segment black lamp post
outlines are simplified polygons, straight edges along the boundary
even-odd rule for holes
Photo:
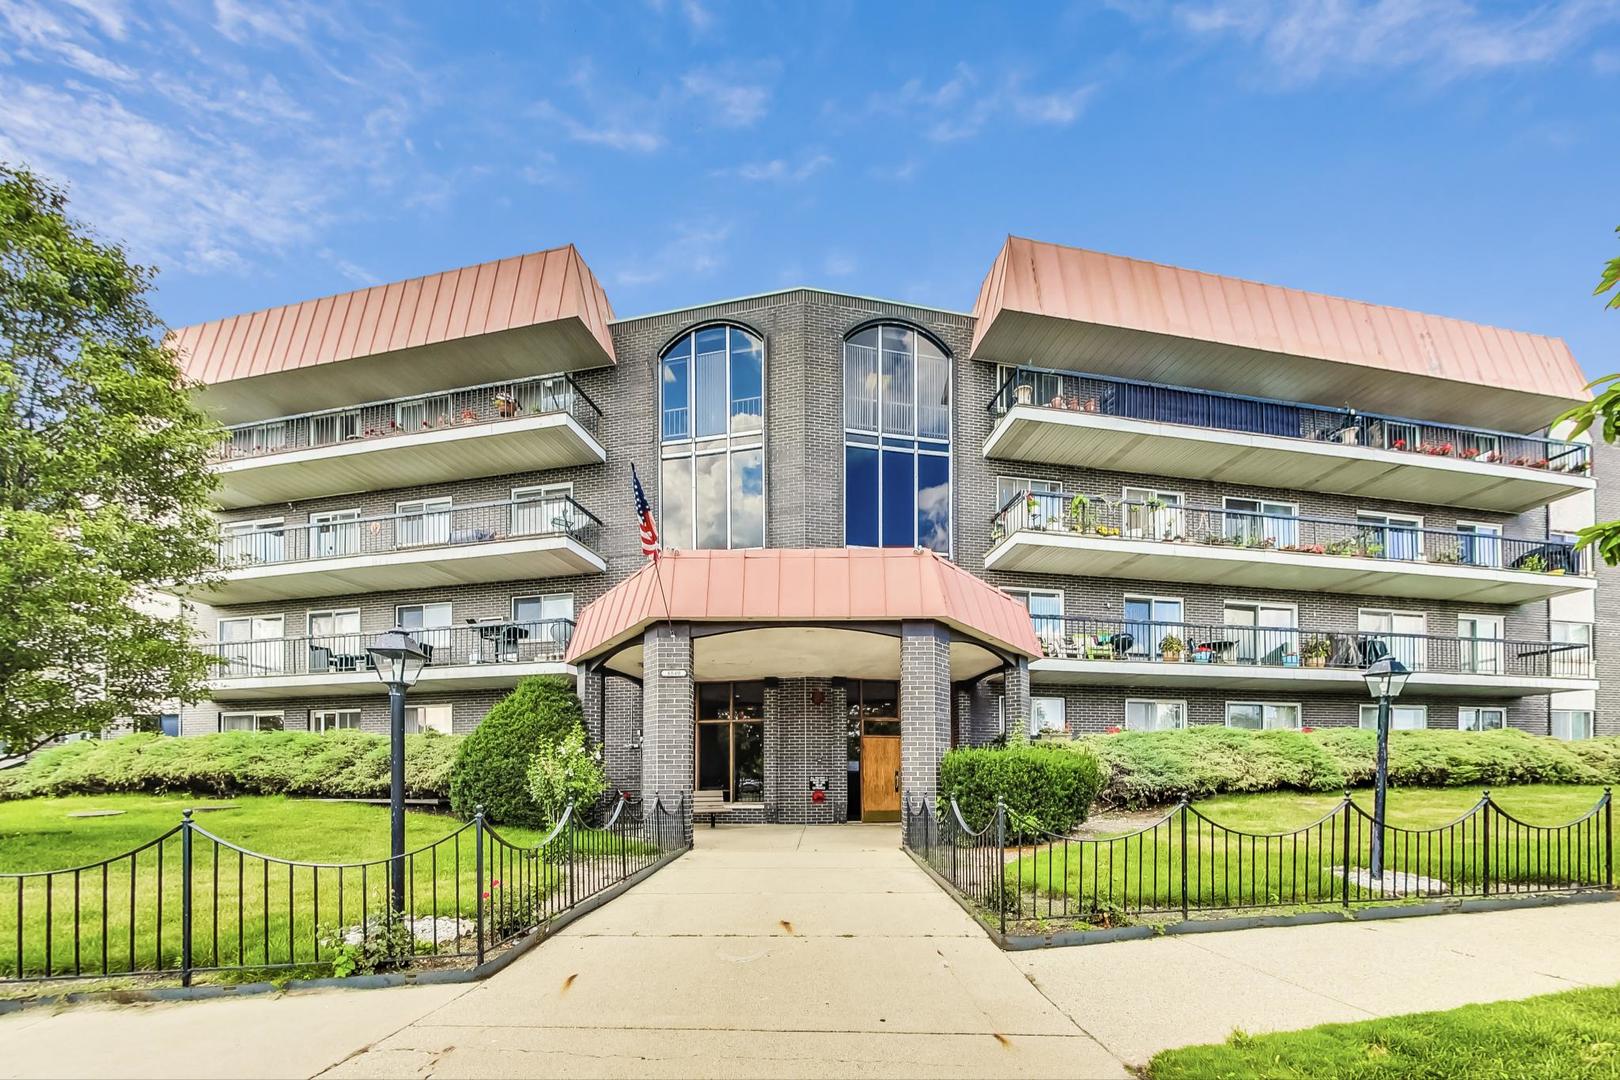
[[[1392,657],[1386,657],[1375,661],[1363,670],[1363,676],[1371,695],[1378,700],[1375,803],[1374,812],[1375,824],[1372,835],[1370,858],[1370,874],[1373,879],[1381,879],[1383,871],[1383,835],[1386,810],[1388,750],[1392,700],[1400,695],[1410,674],[1404,664]]]
[[[405,629],[397,627],[380,635],[367,651],[380,678],[388,688],[390,701],[391,766],[390,797],[391,822],[390,889],[392,912],[403,913],[405,904],[405,867],[403,858],[405,846],[404,785],[404,713],[406,692],[415,682],[428,658],[426,651]]]

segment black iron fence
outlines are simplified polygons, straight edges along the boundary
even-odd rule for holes
[[[997,417],[1021,405],[1312,441],[1321,441],[1422,455],[1480,461],[1583,475],[1590,467],[1589,449],[1585,444],[1522,434],[1456,426],[1429,421],[1149,383],[1092,374],[1019,368],[1008,373],[987,407]]]
[[[1424,828],[1383,825],[1384,867],[1378,877],[1371,872],[1371,841],[1380,824],[1347,793],[1340,804],[1309,825],[1283,833],[1258,833],[1225,826],[1183,801],[1154,823],[1120,835],[1091,838],[1053,835],[1030,827],[1002,804],[977,828],[966,821],[954,799],[935,807],[924,800],[908,802],[904,822],[904,844],[1006,933],[1009,927],[1058,921],[1093,927],[1116,926],[1133,919],[1396,902],[1613,890],[1612,794],[1606,787],[1594,808],[1572,822],[1549,826],[1529,824],[1500,807],[1486,791],[1474,807],[1448,824]]]
[[[376,635],[354,632],[216,642],[203,646],[215,659],[214,679],[255,678],[282,675],[330,674],[374,672],[374,663],[367,650]],[[561,661],[575,626],[571,618],[534,621],[494,620],[447,627],[433,627],[410,630],[428,656],[427,667],[438,667]]]
[[[342,408],[278,418],[230,427],[217,455],[224,461],[262,457],[295,450],[359,442],[558,413],[568,414],[588,432],[596,432],[602,412],[568,374],[504,381],[442,392],[383,400]]]
[[[1400,518],[1336,519],[1267,512],[1260,505],[1213,508],[1148,501],[1117,500],[1101,495],[1071,492],[1028,491],[1015,496],[991,518],[992,544],[1024,531],[1070,533],[1083,536],[1309,555],[1448,564],[1469,568],[1508,569],[1559,575],[1591,573],[1586,551],[1569,543],[1547,539],[1512,538],[1482,530],[1427,528]]]
[[[266,564],[279,564],[431,548],[446,548],[517,539],[562,536],[592,547],[599,531],[600,520],[571,496],[539,493],[500,501],[454,504],[450,498],[424,499],[402,504],[394,514],[367,516],[328,513],[308,522],[291,524],[279,521],[235,523],[224,525],[219,546],[220,568],[228,570]]]
[[[1246,624],[1208,624],[1150,619],[1115,619],[1034,615],[1032,621],[1047,658],[1114,661],[1147,664],[1220,664],[1286,668],[1359,669],[1388,656],[1399,660],[1412,672],[1516,677],[1589,678],[1594,674],[1591,646],[1583,642],[1523,640],[1493,637],[1464,637],[1367,630],[1326,630]]]
[[[82,867],[0,875],[0,981],[175,975],[187,986],[197,974],[232,972],[348,974],[360,963],[387,968],[482,963],[491,951],[535,932],[576,906],[686,847],[689,806],[633,802],[622,795],[598,826],[586,823],[572,805],[540,843],[514,843],[485,821],[481,812],[446,836],[404,854],[404,905],[396,909],[389,897],[392,857],[340,864],[289,860],[248,850],[197,825],[188,809],[176,827],[133,850]]]

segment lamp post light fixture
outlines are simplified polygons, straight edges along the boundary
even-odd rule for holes
[[[404,912],[405,892],[404,734],[405,700],[406,692],[416,681],[430,654],[403,628],[396,627],[378,636],[367,651],[380,679],[388,688],[390,703],[391,774],[390,783],[390,890],[391,910],[396,913]]]
[[[1364,668],[1363,676],[1370,693],[1378,702],[1374,826],[1371,839],[1370,874],[1374,880],[1382,879],[1383,871],[1383,839],[1387,792],[1388,745],[1391,717],[1391,701],[1400,695],[1411,673],[1399,660],[1392,657],[1383,657]]]

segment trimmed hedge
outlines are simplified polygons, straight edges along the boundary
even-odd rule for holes
[[[1375,772],[1376,734],[1363,728],[1256,732],[1202,725],[1181,731],[1129,732],[1044,744],[1098,757],[1106,773],[1099,799],[1106,805],[1132,808],[1168,804],[1183,796],[1193,799],[1224,793],[1252,793],[1278,790],[1323,791],[1370,784]],[[1620,736],[1567,742],[1512,730],[1482,733],[1435,731],[1392,731],[1390,745],[1390,782],[1407,786],[1465,786],[1513,783],[1613,783],[1620,779]]]
[[[977,829],[992,819],[998,797],[1008,805],[1008,838],[1031,837],[1036,830],[1064,835],[1085,819],[1103,781],[1103,769],[1096,757],[1081,748],[1033,745],[1002,748],[965,748],[948,751],[940,765],[939,784],[942,799],[955,798],[968,824]]]
[[[149,734],[132,734],[105,740],[81,740],[41,752],[25,764],[0,773],[0,799],[120,792],[187,793],[225,796],[271,794],[343,798],[386,798],[389,788],[389,744],[386,736],[350,731],[322,732],[234,732],[178,738]],[[434,734],[406,736],[406,794],[412,798],[444,798],[448,795],[450,766],[463,738]]]
[[[563,676],[534,676],[522,679],[506,697],[493,706],[479,726],[464,739],[450,771],[450,797],[452,809],[459,817],[470,818],[481,804],[490,822],[544,828],[544,814],[529,793],[528,772],[531,761],[543,746],[557,746],[572,730],[583,730],[583,711],[572,681]]]

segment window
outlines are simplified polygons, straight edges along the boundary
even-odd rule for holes
[[[1500,567],[1502,556],[1502,529],[1500,525],[1460,522],[1456,528],[1459,534],[1457,552],[1458,561],[1469,565],[1493,567]]]
[[[1556,710],[1551,710],[1551,733],[1553,737],[1568,740],[1588,739],[1593,737],[1594,713],[1589,710]]]
[[[1036,500],[1033,512],[1019,512],[1013,515],[1014,527],[1020,522],[1032,527],[1037,527],[1043,522],[1051,522],[1060,527],[1064,519],[1066,501],[1063,497],[1063,487],[1060,482],[1022,477],[997,476],[997,512],[1022,496],[1028,496]]]
[[[1462,731],[1481,731],[1502,730],[1506,728],[1505,708],[1482,708],[1470,707],[1459,709],[1458,729]]]
[[[396,504],[396,546],[401,547],[448,544],[450,539],[452,500],[447,497],[401,502]]]
[[[1426,616],[1421,612],[1380,609],[1361,609],[1358,613],[1358,629],[1363,632],[1362,647],[1363,666],[1387,655],[1399,660],[1411,671],[1423,670],[1427,667]]]
[[[335,730],[357,730],[360,726],[361,711],[357,709],[313,710],[310,715],[310,731],[325,732]]]
[[[220,732],[241,731],[282,731],[284,724],[282,712],[222,712],[219,716],[219,728]]]
[[[704,683],[696,686],[696,789],[702,791],[720,791],[727,802],[763,802],[764,749],[763,740],[764,686],[762,682],[742,683]]]
[[[451,642],[452,606],[449,602],[430,603],[396,606],[396,625],[411,632],[417,641],[433,650],[448,648]]]
[[[1141,731],[1168,730],[1185,728],[1187,723],[1187,706],[1185,701],[1170,700],[1128,699],[1125,704],[1126,730]]]
[[[1224,605],[1223,622],[1227,628],[1235,628],[1236,648],[1236,662],[1282,667],[1288,655],[1298,656],[1299,648],[1296,608],[1292,605],[1229,601]]]
[[[357,609],[350,610],[310,611],[307,618],[309,665],[311,673],[330,672],[350,672],[361,670],[365,663],[367,642],[360,635],[360,617]]]
[[[270,616],[218,619],[217,626],[220,659],[225,662],[218,674],[236,677],[283,673],[285,665],[284,616]]]
[[[1228,727],[1258,730],[1284,729],[1295,730],[1301,728],[1301,707],[1297,704],[1271,704],[1255,702],[1228,702],[1226,706],[1226,723]]]
[[[1181,493],[1140,487],[1124,487],[1122,493],[1123,533],[1128,536],[1151,539],[1171,540],[1183,537],[1185,533],[1184,499]]]
[[[452,730],[452,706],[448,704],[436,705],[408,705],[405,710],[405,729],[407,734],[422,734],[430,731],[442,734],[450,734]]]
[[[513,598],[512,605],[512,620],[528,633],[528,640],[539,643],[543,646],[542,652],[560,654],[566,646],[571,634],[574,615],[574,599],[572,593],[555,593]]]
[[[1061,697],[1031,697],[1030,731],[1031,737],[1046,732],[1066,732],[1065,709],[1065,699]]]
[[[951,546],[950,409],[950,359],[929,337],[905,326],[879,326],[861,331],[845,341],[845,542],[850,546],[925,547],[948,554]]]
[[[1461,615],[1458,619],[1460,665],[1462,672],[1478,674],[1502,674],[1503,620],[1499,617],[1487,616]]]
[[[1422,518],[1379,513],[1359,512],[1356,519],[1361,530],[1361,549],[1370,556],[1404,560],[1416,560],[1423,556]]]
[[[581,524],[581,515],[572,501],[573,487],[571,483],[518,487],[511,489],[511,533],[515,535],[570,534]]]
[[[1593,627],[1591,623],[1555,620],[1550,623],[1550,639],[1564,648],[1555,647],[1551,657],[1550,671],[1556,676],[1571,677],[1591,677],[1593,670],[1593,659],[1591,647]]]
[[[1064,635],[1063,604],[1063,595],[1060,591],[1017,589],[1010,588],[1005,591],[1023,602],[1028,610],[1037,635],[1042,641],[1061,642]]]
[[[284,561],[287,556],[286,552],[284,519],[277,518],[256,521],[227,523],[223,526],[220,553],[222,562],[229,564],[254,563],[274,563]]]
[[[1153,656],[1159,651],[1159,643],[1167,634],[1185,638],[1190,631],[1183,621],[1184,609],[1181,598],[1126,596],[1124,602],[1125,634],[1131,638],[1127,654],[1134,656]],[[1187,642],[1189,648],[1195,647],[1195,643]]]
[[[1259,546],[1268,540],[1275,548],[1296,544],[1298,534],[1297,505],[1263,500],[1227,497],[1223,500],[1225,536],[1251,546]]]
[[[761,339],[738,327],[712,326],[685,333],[662,357],[662,453],[660,493],[664,538],[670,548],[751,548],[765,545],[765,503],[763,457],[764,354]]]
[[[360,511],[355,509],[310,514],[308,532],[311,557],[330,557],[357,554],[360,550]]]
[[[362,433],[360,412],[356,409],[341,412],[322,414],[310,418],[311,446],[324,446],[360,438]]]
[[[1402,705],[1391,704],[1391,730],[1424,730],[1427,726],[1427,717],[1426,706]],[[1359,710],[1359,728],[1377,730],[1378,704],[1362,704]]]

